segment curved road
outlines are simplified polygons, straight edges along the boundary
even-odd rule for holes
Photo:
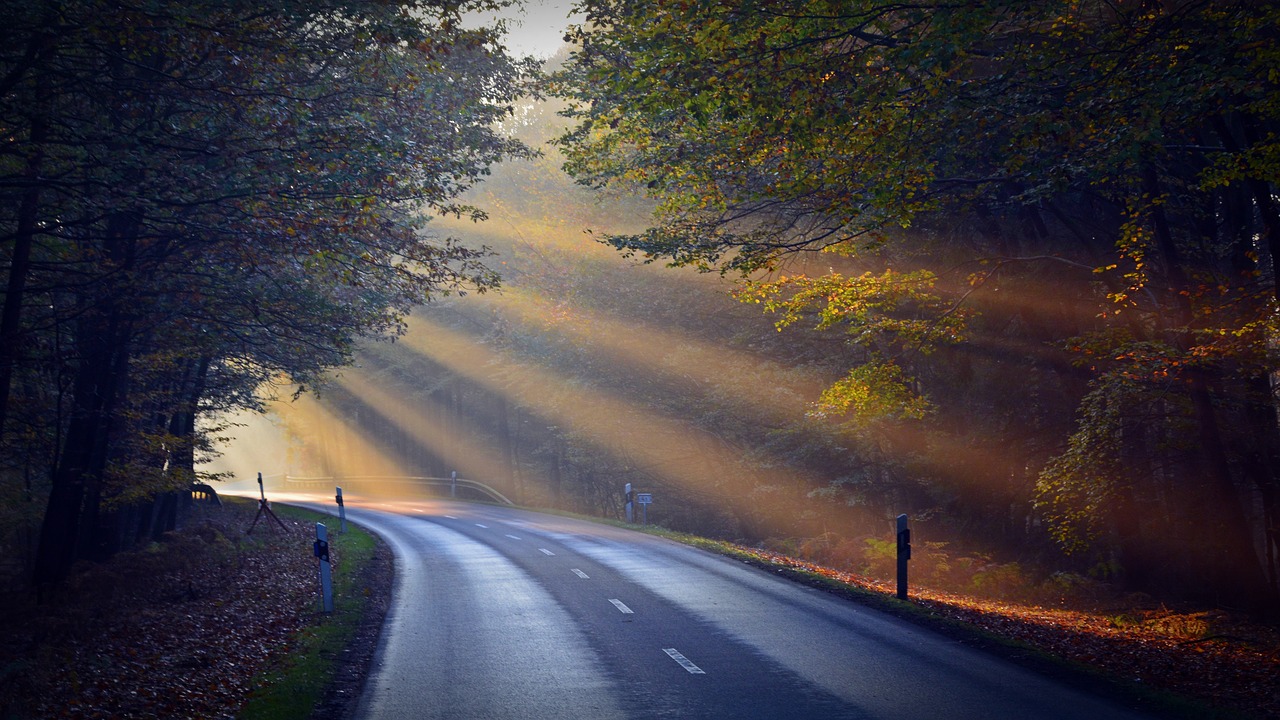
[[[1144,717],[906,622],[725,558],[649,535],[581,521],[507,508],[439,501],[348,507],[348,517],[383,536],[396,554],[396,580],[392,606],[356,716],[363,719],[438,718],[486,719],[733,718],[836,718],[894,720],[1013,718],[1115,720]]]

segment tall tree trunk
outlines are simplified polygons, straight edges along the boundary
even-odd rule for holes
[[[1261,500],[1264,522],[1264,553],[1267,565],[1268,580],[1273,599],[1280,595],[1280,561],[1277,556],[1277,551],[1280,551],[1280,520],[1277,516],[1279,511],[1276,486],[1272,485],[1262,489],[1261,494]]]
[[[1246,181],[1262,222],[1261,239],[1270,256],[1273,288],[1273,294],[1280,302],[1280,210],[1276,207],[1272,185],[1266,180],[1256,177],[1250,177]],[[1244,117],[1237,123],[1246,146],[1253,146],[1260,141],[1260,131],[1255,120],[1249,117]],[[1240,147],[1225,120],[1218,118],[1218,133],[1229,150],[1239,153]]]
[[[190,496],[190,486],[195,480],[195,455],[197,407],[200,399],[203,395],[208,372],[212,361],[208,356],[193,360],[184,378],[179,395],[181,406],[172,415],[169,426],[169,434],[178,440],[170,459],[170,473],[178,476],[177,487],[169,491],[160,500],[161,510],[151,533],[157,540],[160,534],[176,529],[180,523],[179,513],[183,508],[182,495]]]
[[[563,504],[563,466],[564,450],[563,439],[554,436],[551,440],[554,447],[554,451],[551,459],[550,470],[548,481],[550,486],[552,507],[560,509],[566,509]]]
[[[47,139],[47,124],[43,118],[35,118],[32,123],[30,141],[34,148],[24,173],[24,181],[28,184],[22,195],[19,207],[14,247],[11,259],[3,309],[0,313],[0,438],[3,438],[14,368],[18,359],[18,349],[21,345],[21,314],[30,266],[30,258],[33,247],[40,204],[39,172],[43,162],[43,146]]]
[[[121,319],[114,308],[88,312],[82,319],[78,333],[80,363],[73,388],[73,398],[67,430],[59,460],[53,473],[51,490],[41,531],[35,566],[35,580],[39,586],[48,586],[63,579],[75,559],[88,556],[96,524],[102,477],[106,466],[114,420],[125,378],[128,354]]]
[[[513,446],[509,415],[509,406],[506,397],[500,392],[493,392],[495,421],[499,454],[501,459],[503,476],[501,479],[507,490],[517,498],[517,502],[522,502],[522,491],[516,484],[516,476],[514,464],[515,451]]]
[[[93,556],[102,490],[118,408],[126,390],[130,352],[131,327],[124,306],[123,290],[104,278],[92,287],[82,303],[85,307],[76,329],[78,364],[67,431],[52,479],[50,496],[37,550],[35,581],[40,588],[62,581],[74,560]],[[109,218],[102,248],[101,270],[130,268],[141,219],[136,213],[122,212]],[[104,271],[103,278],[114,273]]]
[[[1198,542],[1204,551],[1197,570],[1210,584],[1209,593],[1230,603],[1256,610],[1264,609],[1267,588],[1249,527],[1231,471],[1231,465],[1214,406],[1211,385],[1213,371],[1208,367],[1193,366],[1185,371],[1186,387],[1193,409],[1197,432],[1197,451],[1203,461],[1203,474],[1187,501],[1193,503],[1187,516],[1201,520]],[[1170,333],[1171,343],[1181,351],[1190,350],[1189,330],[1194,315],[1190,300],[1194,290],[1185,271],[1167,219],[1161,207],[1157,205],[1151,211],[1156,245],[1164,264],[1166,277],[1178,313]],[[1155,169],[1149,166],[1144,171],[1145,188],[1152,199],[1164,196]]]
[[[21,314],[30,268],[30,259],[34,244],[41,200],[41,174],[45,161],[45,148],[48,141],[49,119],[42,114],[48,106],[47,100],[48,86],[44,79],[48,71],[45,65],[55,51],[52,29],[57,20],[53,7],[46,4],[41,30],[30,40],[22,63],[6,78],[0,90],[6,95],[19,85],[29,81],[35,93],[28,137],[30,150],[23,173],[24,188],[19,203],[13,248],[3,307],[0,311],[0,441],[3,440],[14,369],[18,359],[18,349],[21,345]]]
[[[1280,579],[1277,575],[1277,560],[1275,552],[1277,537],[1275,506],[1277,491],[1276,475],[1280,462],[1280,435],[1276,423],[1276,414],[1270,378],[1259,376],[1250,379],[1247,384],[1246,415],[1251,437],[1251,450],[1244,463],[1244,471],[1258,492],[1259,504],[1263,520],[1262,543],[1266,577],[1272,599],[1280,598]]]

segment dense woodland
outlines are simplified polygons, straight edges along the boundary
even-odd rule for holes
[[[496,6],[486,1],[462,4],[329,2],[22,1],[0,5],[0,119],[6,140],[0,151],[0,229],[6,282],[0,337],[0,497],[13,557],[41,589],[55,585],[75,560],[99,558],[172,529],[196,479],[195,459],[215,442],[218,412],[258,407],[275,383],[310,384],[324,369],[349,362],[358,338],[396,333],[409,309],[437,295],[491,287],[496,281],[481,252],[423,230],[430,214],[478,215],[454,198],[499,159],[527,151],[493,130],[523,93],[531,66],[509,59],[498,42],[499,28],[466,29],[461,13]]]
[[[505,58],[491,30],[464,31],[444,9],[413,15],[341,1],[297,12],[287,3],[185,10],[86,3],[15,4],[0,64],[8,144],[0,159],[5,264],[3,508],[44,534],[26,539],[40,579],[54,580],[70,562],[155,533],[193,474],[194,454],[223,438],[229,410],[261,407],[265,384],[292,382],[309,392],[274,413],[290,441],[284,473],[309,477],[465,476],[490,483],[518,502],[618,517],[624,482],[655,494],[650,519],[674,528],[763,544],[873,572],[887,563],[892,517],[909,512],[918,539],[916,565],[931,581],[988,590],[1006,581],[1055,589],[1094,583],[1266,612],[1277,607],[1280,445],[1275,394],[1280,97],[1280,7],[1254,2],[703,2],[585,1],[585,18],[530,97],[528,67]]]
[[[846,374],[825,390],[811,413],[844,427],[851,466],[827,489],[837,499],[858,504],[888,488],[954,522],[988,528],[1013,548],[1047,535],[1062,550],[1134,588],[1188,591],[1233,605],[1274,609],[1277,596],[1277,471],[1280,461],[1273,380],[1280,223],[1276,192],[1280,107],[1280,5],[1220,1],[895,3],[865,2],[676,3],[624,0],[584,4],[587,21],[574,38],[582,48],[557,78],[557,90],[572,99],[575,128],[563,141],[571,174],[593,187],[642,189],[660,204],[651,228],[608,238],[624,252],[741,275],[740,297],[775,313],[781,325],[809,324],[844,336]],[[790,262],[815,251],[841,260],[821,274]]]

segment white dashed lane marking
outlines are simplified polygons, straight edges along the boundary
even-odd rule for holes
[[[609,602],[615,606],[621,613],[626,614],[634,614],[632,610],[626,605],[618,599],[610,599]]]
[[[667,648],[663,651],[683,667],[691,674],[706,674],[702,669],[688,659],[675,648]]]
[[[579,577],[585,579],[589,579],[588,575],[580,569],[575,568],[570,571]]]
[[[548,549],[544,548],[539,548],[540,552],[548,556],[553,556],[556,554],[555,553]]]

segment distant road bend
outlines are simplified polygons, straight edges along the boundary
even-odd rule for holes
[[[728,559],[646,534],[510,508],[443,501],[347,505],[348,518],[378,532],[395,551],[396,575],[393,602],[356,717],[369,720],[416,718],[489,719],[736,718],[840,718],[878,720],[1131,719],[1146,717],[908,623]]]

